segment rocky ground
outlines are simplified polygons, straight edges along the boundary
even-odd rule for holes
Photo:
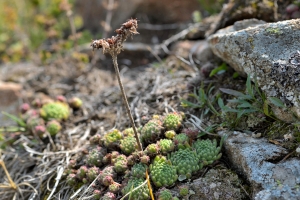
[[[299,9],[294,11],[286,10],[290,3],[278,0],[277,6],[258,2],[257,7],[253,7],[252,1],[229,2],[218,16],[205,19],[201,23],[192,25],[161,43],[151,46],[151,50],[144,44],[134,44],[134,37],[128,41],[119,57],[120,72],[133,116],[137,127],[143,126],[155,115],[165,116],[175,111],[184,113],[185,117],[177,134],[187,128],[197,130],[202,139],[216,139],[218,146],[225,139],[221,150],[222,157],[194,172],[191,177],[186,178],[179,177],[175,183],[167,186],[174,198],[187,199],[299,199],[300,172],[298,155],[299,137],[299,61],[300,55],[298,47],[300,20],[282,21],[294,18]],[[83,180],[76,179],[80,184],[74,184],[67,178],[85,164],[93,143],[91,139],[99,134],[102,138],[106,133],[115,128],[122,130],[132,127],[125,110],[111,59],[99,50],[93,52],[91,48],[82,47],[80,52],[71,52],[42,64],[36,64],[32,62],[1,65],[0,103],[0,109],[9,113],[19,115],[19,106],[23,103],[31,103],[38,98],[42,103],[63,95],[68,100],[77,96],[84,102],[80,109],[74,108],[68,119],[61,121],[62,129],[55,136],[45,135],[39,137],[27,128],[17,126],[5,115],[1,114],[4,138],[1,151],[0,190],[2,199],[121,199],[124,193],[117,191],[112,197],[105,196],[108,189],[99,182],[90,181],[82,186]],[[153,179],[150,168],[153,191],[156,200],[162,190]],[[123,189],[129,180],[122,173],[113,179],[121,184]],[[244,104],[238,107],[240,102],[227,102],[235,97],[242,99]],[[181,188],[189,188],[184,196]],[[235,112],[226,112],[227,108],[235,109]],[[101,196],[95,196],[96,189],[100,192]],[[222,99],[226,105],[221,105],[218,99]],[[232,91],[240,91],[247,97]],[[237,118],[237,113],[241,113],[241,118]],[[147,164],[153,163],[153,157]],[[201,88],[206,96],[201,95]],[[110,147],[104,146],[111,153]],[[189,141],[191,146],[195,139]],[[160,135],[157,140],[165,137]],[[104,169],[104,163],[99,168]]]

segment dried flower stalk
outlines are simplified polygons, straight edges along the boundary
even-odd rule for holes
[[[123,49],[123,42],[130,36],[132,36],[139,33],[136,30],[138,26],[137,21],[136,19],[131,19],[124,23],[123,23],[121,27],[115,31],[117,34],[116,36],[112,36],[111,38],[95,40],[92,41],[91,46],[93,49],[101,49],[103,50],[103,54],[108,53],[112,56],[113,63],[116,73],[119,85],[122,95],[126,110],[131,122],[132,127],[134,131],[135,136],[138,146],[138,150],[142,152],[142,147],[140,142],[135,124],[130,110],[128,102],[122,82],[120,76],[117,60],[117,56]]]

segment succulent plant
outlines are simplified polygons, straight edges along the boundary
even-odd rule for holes
[[[24,103],[20,106],[20,110],[22,114],[26,113],[29,109],[30,111],[30,105],[28,103]]]
[[[112,159],[112,162],[114,166],[114,170],[118,173],[124,173],[128,168],[127,159],[125,155],[122,154],[116,157],[117,158]]]
[[[136,160],[140,160],[140,159],[144,154],[145,156],[145,152],[143,151],[136,151],[131,154],[134,158]]]
[[[141,131],[141,140],[146,143],[149,143],[154,142],[159,138],[160,138],[162,130],[163,130],[162,122],[160,120],[156,119],[153,119],[151,120],[145,124]]]
[[[48,122],[46,126],[47,131],[49,132],[51,136],[53,136],[57,134],[61,129],[62,128],[60,123],[59,122],[55,120],[52,120]]]
[[[144,155],[140,157],[140,159],[141,163],[146,164],[148,164],[150,161],[150,157],[146,155]]]
[[[38,98],[34,99],[31,103],[31,105],[37,108],[40,108],[42,105],[42,103],[40,99]]]
[[[103,185],[108,186],[110,186],[114,181],[112,177],[110,176],[105,176],[102,181]]]
[[[110,164],[111,162],[112,157],[111,159],[111,153],[107,153],[103,158],[102,162],[104,163],[102,164]]]
[[[70,99],[69,102],[70,107],[75,108],[73,109],[77,109],[81,108],[81,107],[83,103],[81,99],[77,97],[74,97]]]
[[[158,191],[157,200],[171,200],[173,199],[171,191],[165,188],[162,188]]]
[[[166,154],[174,150],[175,146],[173,141],[169,139],[162,139],[158,141],[158,144],[160,148],[160,150],[162,154]]]
[[[95,166],[100,167],[103,163],[103,159],[107,152],[105,148],[100,146],[96,146],[98,147],[92,149],[87,156],[86,161],[86,163],[90,166]]]
[[[199,130],[195,128],[185,128],[187,129],[183,129],[182,132],[186,134],[190,139],[191,140],[195,140],[197,137],[199,133]]]
[[[190,178],[194,172],[198,171],[200,168],[199,164],[199,160],[197,156],[195,151],[193,151],[188,148],[184,149],[179,149],[178,151],[174,152],[171,153],[170,159],[173,165],[174,166],[175,166],[178,175],[183,175],[187,178]]]
[[[21,115],[21,119],[26,122],[26,124],[28,123],[28,119],[34,117],[35,117],[39,118],[39,114],[38,110],[33,109],[29,109],[31,110],[25,111],[27,112]]]
[[[111,192],[116,194],[118,191],[119,193],[119,191],[121,188],[121,184],[118,183],[113,181],[111,185],[110,183],[108,190]]]
[[[101,138],[102,138],[100,134],[95,134],[95,135],[91,137],[89,141],[90,141],[90,144],[94,145],[93,144],[97,145],[101,144]]]
[[[56,95],[56,99],[57,101],[65,103],[67,100],[65,99],[67,98],[62,95],[58,95],[57,97]]]
[[[74,186],[77,184],[76,175],[74,174],[69,174],[66,179],[66,182],[68,185],[73,187]]]
[[[44,125],[44,120],[37,116],[32,116],[28,118],[26,122],[26,125],[28,129],[33,131],[36,126],[40,125]]]
[[[149,167],[145,164],[141,163],[136,163],[138,164],[133,165],[131,169],[131,175],[136,178],[145,178],[146,176],[146,169]]]
[[[116,156],[119,156],[121,154],[117,151],[112,151],[111,154],[111,158],[112,160],[118,157]]]
[[[116,176],[116,172],[114,170],[113,166],[106,166],[101,172],[100,170],[100,174],[98,179],[101,184],[106,186],[110,186],[106,184],[107,183],[103,181],[107,178],[104,177],[110,176],[113,180]]]
[[[38,134],[36,135],[42,136],[46,131],[46,127],[43,125],[38,125],[33,128],[33,133]]]
[[[129,155],[127,158],[127,163],[129,166],[133,166],[137,161],[137,159],[135,159],[135,158],[133,155]]]
[[[142,200],[146,200],[150,199],[150,195],[149,190],[147,186],[147,184],[144,185],[138,189],[132,192],[131,193],[129,196],[129,200],[135,200],[137,199]],[[146,179],[138,178],[130,178],[126,186],[122,189],[122,194],[125,195],[134,189],[142,184],[145,180]]]
[[[173,138],[173,140],[177,149],[183,149],[189,147],[189,137],[185,134],[183,133],[181,133],[177,135]]]
[[[40,110],[40,116],[47,121],[52,120],[50,119],[55,119],[61,121],[59,120],[64,120],[68,119],[70,113],[69,106],[65,103],[57,101],[55,102],[51,102],[44,105],[42,107]]]
[[[94,189],[93,194],[94,199],[100,199],[101,195],[101,191],[99,190],[95,190]]]
[[[123,133],[123,137],[132,136],[136,135],[134,133],[134,132],[133,128],[129,128],[125,129],[122,133]]]
[[[86,174],[88,180],[91,182],[98,176],[100,171],[99,168],[94,166],[94,167],[89,168]]]
[[[166,159],[166,157],[158,155],[154,158],[153,162],[150,166],[150,171],[151,179],[156,187],[170,186],[174,184],[176,181],[178,177],[176,172],[176,168],[172,165],[170,161]]]
[[[111,192],[106,192],[101,198],[100,200],[115,200],[116,198],[115,194]]]
[[[68,168],[71,169],[72,169],[76,167],[76,160],[72,160],[74,159],[70,160],[69,159]]]
[[[165,137],[168,139],[172,139],[176,136],[176,132],[174,130],[170,130],[165,132]]]
[[[125,137],[125,138],[121,140],[120,144],[120,148],[124,154],[129,155],[136,150],[138,146],[136,140],[136,138],[132,136],[129,136]]]
[[[86,178],[86,173],[87,175],[88,170],[87,166],[83,166],[85,165],[81,166],[77,171],[77,174],[76,175],[79,180],[83,180],[81,179]]]
[[[119,130],[115,129],[114,129],[110,131],[105,134],[103,139],[104,143],[104,145],[108,148],[113,149],[117,148],[119,144],[121,139],[122,139],[122,134]]]
[[[221,158],[222,154],[220,153],[221,147],[217,147],[217,143],[215,139],[212,141],[208,139],[204,140],[198,140],[194,142],[192,146],[196,151],[197,155],[199,159],[199,162],[203,164],[204,165],[212,164],[215,160],[217,160]]]
[[[172,130],[176,131],[177,130],[182,126],[182,122],[183,118],[181,114],[176,112],[174,112],[167,114],[164,118],[163,122],[163,126],[168,130]]]
[[[153,157],[157,155],[160,151],[160,146],[157,144],[152,143],[154,144],[149,144],[145,150],[145,153],[149,156]]]
[[[179,186],[179,195],[182,197],[187,196],[189,193],[189,186],[185,185],[181,185],[183,186]]]

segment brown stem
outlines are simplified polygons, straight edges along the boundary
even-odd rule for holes
[[[125,106],[128,116],[130,119],[132,127],[134,131],[135,136],[138,146],[138,150],[141,151],[142,151],[142,146],[139,139],[136,127],[130,110],[127,98],[125,92],[120,76],[117,60],[117,56],[116,54],[112,54],[113,63],[116,73],[119,85],[119,86],[121,90],[122,95]]]
[[[17,189],[17,186],[11,178],[9,173],[6,168],[5,164],[3,160],[0,160],[0,164],[2,167],[7,177],[10,184],[10,187],[14,189]]]

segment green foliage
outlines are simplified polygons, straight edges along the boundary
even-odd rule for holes
[[[129,155],[137,149],[137,145],[135,137],[131,136],[128,136],[121,140],[120,144],[120,148],[124,154]]]
[[[221,11],[223,3],[224,3],[224,0],[198,0],[199,3],[202,9],[209,13],[211,15],[215,14]]]
[[[178,150],[179,149],[183,149],[189,146],[189,138],[186,134],[182,133],[179,134],[178,134],[173,138],[173,142],[174,142]]]
[[[106,192],[101,198],[101,200],[115,200],[116,199],[116,195],[114,193],[110,192]]]
[[[221,74],[227,71],[228,69],[227,64],[226,63],[222,63],[220,66],[214,69],[210,72],[209,77],[211,77],[217,74]]]
[[[169,139],[162,139],[160,140],[159,140],[158,144],[160,148],[160,150],[162,154],[166,154],[174,150],[175,146],[173,141]]]
[[[189,193],[189,187],[186,185],[181,186],[179,188],[179,192],[180,196],[182,196],[183,197],[188,195]]]
[[[54,120],[50,121],[47,123],[46,129],[50,134],[52,136],[56,135],[61,129],[62,128],[60,123],[58,121]]]
[[[163,120],[163,126],[168,130],[172,130],[176,131],[177,130],[182,126],[182,122],[183,118],[180,113],[174,112],[172,113],[170,113],[165,116]]]
[[[154,156],[158,154],[160,150],[160,146],[157,144],[149,144],[145,150],[145,153],[149,156]]]
[[[100,167],[103,163],[103,159],[106,154],[107,153],[105,148],[98,146],[97,147],[92,149],[87,156],[86,161],[86,163],[90,166],[95,166]]]
[[[104,143],[104,145],[108,148],[113,148],[117,146],[122,138],[122,134],[119,130],[115,129],[114,129],[110,131],[105,134],[103,139]]]
[[[75,174],[69,174],[66,179],[66,183],[70,186],[74,187],[77,183],[76,176]]]
[[[206,92],[203,85],[202,85],[197,89],[199,90],[194,89],[194,92],[188,95],[193,98],[196,102],[192,102],[184,99],[181,99],[181,106],[185,108],[203,109],[204,110],[203,114],[205,115],[209,113],[210,112],[215,115],[220,117],[220,113],[216,110],[214,105],[219,98],[220,96],[219,92],[215,92],[213,95],[214,87],[215,86],[208,86],[209,89],[208,90],[207,95]]]
[[[86,175],[87,175],[87,177],[90,182],[94,181],[94,180],[98,175],[100,171],[99,168],[94,166],[94,167],[89,168]]]
[[[48,103],[44,105],[43,106],[40,110],[40,116],[47,121],[52,119],[59,120],[64,120],[68,119],[70,113],[69,106],[65,103],[57,101],[55,102]]]
[[[126,186],[123,188],[122,193],[124,195],[125,195],[130,192],[131,192],[128,199],[131,200],[135,200],[137,199],[142,200],[146,200],[150,199],[150,193],[148,188],[146,184],[145,184],[141,187],[139,187],[139,189],[133,191],[133,189],[134,189],[143,184],[145,180],[140,178],[130,178]]]
[[[2,111],[2,114],[8,117],[14,121],[20,126],[22,127],[26,127],[27,126],[25,122],[20,118],[16,116]]]
[[[171,200],[173,199],[172,194],[173,193],[169,192],[171,191],[165,188],[163,188],[159,191],[158,196],[158,200]]]
[[[220,152],[221,148],[221,144],[220,147],[217,147],[217,143],[216,140],[213,140],[213,143],[211,140],[207,139],[208,140],[198,140],[194,142],[192,146],[196,151],[200,164],[206,165],[211,164],[216,160],[218,160],[222,155]]]
[[[199,166],[199,159],[196,154],[197,153],[193,151],[187,148],[188,149],[180,149],[177,151],[171,153],[170,159],[172,163],[175,167],[177,171],[177,174],[180,175],[184,176],[187,178],[191,178],[192,174],[198,171],[203,166]]]
[[[176,181],[178,177],[177,173],[176,172],[176,168],[172,165],[170,161],[165,158],[167,157],[161,156],[156,156],[150,166],[150,171],[151,179],[155,186],[158,187],[169,186],[173,185]]]
[[[275,119],[275,117],[272,112],[271,112],[269,103],[264,93],[261,92],[256,81],[255,80],[254,86],[251,82],[250,76],[248,76],[246,83],[246,92],[244,93],[234,90],[230,89],[220,88],[222,92],[236,97],[227,101],[235,105],[233,109],[232,107],[226,106],[221,98],[218,99],[218,103],[223,112],[232,112],[237,114],[236,119],[239,120],[242,116],[257,112],[265,115],[273,119]],[[280,107],[284,107],[284,104],[278,99],[274,97],[270,97],[272,98],[269,98],[270,102],[275,105]]]
[[[114,167],[115,172],[120,173],[124,173],[128,168],[128,166],[126,156],[121,154],[122,155],[118,155],[115,159],[112,160]]]
[[[112,166],[106,166],[100,173],[98,180],[99,180],[102,185],[108,186],[104,180],[105,180],[107,176],[112,177],[110,178],[115,178],[116,176],[116,172],[114,171],[114,167]]]
[[[141,140],[144,142],[148,143],[155,142],[161,135],[163,129],[162,124],[162,122],[158,119],[153,119],[151,120],[145,124],[141,131]]]
[[[173,130],[168,130],[170,131],[166,131],[165,134],[164,134],[167,139],[172,139],[176,136],[176,132]]]
[[[88,171],[88,168],[86,166],[82,165],[77,171],[76,177],[80,180],[83,180],[83,178],[86,178],[86,175]]]
[[[134,132],[133,128],[128,128],[122,131],[124,137],[129,136],[134,136]]]
[[[149,167],[145,164],[141,163],[136,163],[138,164],[133,165],[131,169],[131,175],[136,178],[146,178],[146,169]]]

